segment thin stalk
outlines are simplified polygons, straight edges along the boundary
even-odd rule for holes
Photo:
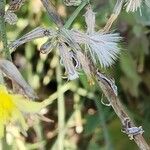
[[[68,29],[71,25],[80,12],[86,5],[89,1],[90,0],[84,0],[77,8],[66,22],[64,26],[64,28]]]
[[[75,93],[74,94],[74,108],[75,118],[75,122],[76,132],[80,134],[83,130],[82,120],[81,111],[80,97],[79,94]]]
[[[6,4],[5,0],[0,0],[0,49],[3,50],[4,58],[9,59],[7,60],[11,60],[11,57],[8,46],[7,45],[7,41],[6,28],[4,16],[5,14],[5,4]]]
[[[63,150],[64,148],[64,141],[65,135],[64,131],[65,125],[65,107],[64,96],[63,92],[61,88],[62,88],[62,80],[61,73],[62,75],[61,67],[58,63],[56,70],[56,75],[58,87],[57,85],[58,100],[57,98],[58,102],[58,132],[59,130],[58,134],[58,138],[57,149],[59,150]],[[60,60],[56,61],[59,62],[59,61]]]

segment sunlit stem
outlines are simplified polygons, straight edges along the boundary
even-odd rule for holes
[[[58,87],[57,85],[57,89],[58,99],[57,97],[58,103],[57,101],[58,105],[58,132],[59,130],[58,134],[58,138],[57,149],[59,150],[63,150],[64,148],[64,141],[65,135],[64,131],[65,125],[65,108],[64,95],[62,89],[62,80],[61,73],[62,75],[61,67],[58,63],[56,70],[56,76]],[[59,62],[59,61],[60,60],[56,61]]]
[[[64,28],[68,29],[71,25],[77,16],[80,12],[86,5],[89,1],[90,0],[83,0],[83,1],[77,8],[66,22],[64,26]]]
[[[82,122],[81,111],[80,96],[80,94],[79,96],[76,92],[74,95],[74,108],[75,112],[74,110],[75,114],[75,121],[76,131],[77,133],[81,133],[83,130]]]

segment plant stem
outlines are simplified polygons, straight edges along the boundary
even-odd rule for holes
[[[58,131],[59,129],[58,136],[58,140],[57,147],[58,145],[57,149],[59,150],[63,150],[64,148],[64,141],[65,135],[64,131],[65,125],[65,106],[64,97],[62,89],[62,82],[61,73],[62,75],[61,68],[61,67],[58,63],[56,70],[56,75],[58,87],[57,85],[58,100],[57,98],[58,102]],[[59,62],[59,61],[60,60],[56,61]]]
[[[84,0],[77,8],[66,22],[64,26],[64,28],[68,29],[71,25],[77,16],[80,12],[86,5],[89,1],[90,0]]]
[[[7,60],[11,60],[11,57],[8,46],[7,45],[7,41],[6,28],[4,16],[5,14],[5,0],[0,0],[0,46],[1,44],[0,49],[3,50],[4,58],[9,59]]]

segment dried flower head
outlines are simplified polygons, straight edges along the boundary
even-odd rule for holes
[[[73,31],[68,31],[71,36],[75,42],[81,45],[84,44],[87,46],[90,54],[94,63],[97,63],[97,59],[99,63],[100,63],[101,67],[107,67],[111,66],[118,57],[120,50],[118,46],[118,42],[122,39],[121,38],[118,33],[108,33],[100,32],[102,33],[97,32],[94,30],[95,26],[95,14],[89,6],[85,15],[85,18],[87,26],[87,33],[83,33],[79,31],[71,30]]]
[[[70,54],[68,48],[65,43],[59,43],[59,48],[58,46],[59,50],[60,56],[63,64],[67,73],[68,77],[69,80],[73,80],[77,78],[78,78],[78,74],[75,67],[73,63],[72,57],[70,57]]]
[[[117,58],[120,51],[120,49],[118,47],[118,43],[121,39],[121,38],[118,33],[95,33],[92,35],[88,35],[84,33],[82,33],[78,31],[70,31],[71,34],[75,41],[76,42],[80,44],[85,44],[87,45],[91,56],[95,64],[96,62],[97,58],[102,67],[108,67],[112,65]]]

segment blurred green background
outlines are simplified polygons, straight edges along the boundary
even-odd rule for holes
[[[111,107],[107,107],[101,104],[101,99],[107,101],[96,85],[90,86],[87,81],[86,76],[81,72],[79,80],[71,81],[64,79],[65,75],[64,68],[59,66],[59,59],[55,51],[53,51],[47,55],[42,54],[38,51],[40,47],[46,40],[45,38],[32,41],[21,46],[12,54],[14,63],[28,82],[37,92],[41,100],[45,99],[49,97],[52,101],[51,105],[47,108],[45,116],[55,121],[53,122],[47,122],[35,120],[28,132],[28,137],[23,141],[24,145],[22,148],[29,150],[43,149],[48,150],[56,150],[64,147],[65,150],[137,150],[138,148],[134,142],[129,140],[127,136],[121,132],[121,124],[119,120]],[[108,75],[115,78],[118,89],[118,94],[124,105],[127,109],[130,115],[135,121],[138,126],[142,125],[145,131],[144,136],[150,145],[150,64],[150,9],[143,5],[141,9],[142,13],[141,16],[139,11],[128,14],[123,10],[118,19],[113,25],[112,30],[120,33],[123,38],[121,45],[122,51],[120,58],[111,68],[105,70]],[[29,0],[25,4],[17,14],[19,19],[16,25],[13,26],[7,25],[7,33],[9,42],[15,40],[38,26],[42,26],[56,28],[55,24],[48,17],[40,1],[41,0]],[[103,28],[113,9],[115,2],[114,0],[93,0],[91,3],[93,8],[96,13],[96,30]],[[70,15],[74,11],[76,7],[66,7],[61,0],[55,0],[54,3],[59,13],[65,22]],[[84,8],[75,20],[71,28],[74,28],[85,31],[86,27],[84,17],[85,10]],[[13,149],[17,150],[17,141],[12,143]],[[63,128],[61,132],[57,129]]]

